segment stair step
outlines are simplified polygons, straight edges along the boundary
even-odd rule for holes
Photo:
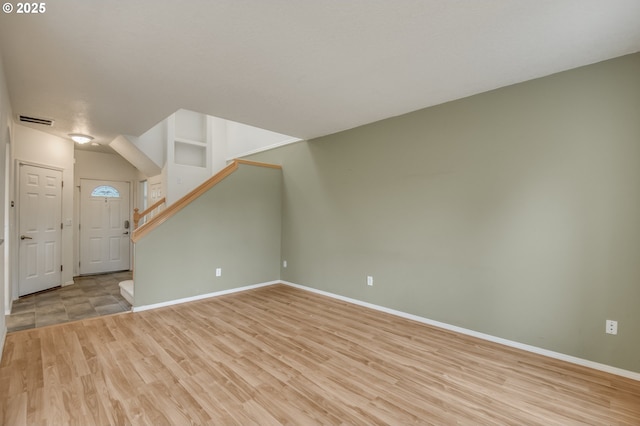
[[[121,294],[129,303],[133,305],[134,303],[134,284],[133,280],[127,280],[119,283],[120,290]]]

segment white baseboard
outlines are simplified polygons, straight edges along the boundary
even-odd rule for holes
[[[303,290],[312,292],[350,303],[369,308],[426,324],[451,331],[526,351],[601,371],[635,380],[640,381],[640,373],[630,371],[584,359],[525,344],[482,333],[411,314],[339,295],[293,283],[284,281],[279,281],[284,284]]]
[[[233,293],[240,292],[253,289],[267,286],[282,283],[278,279],[277,281],[273,281],[226,290],[199,295],[153,304],[149,305],[137,306],[132,307],[132,312],[140,312],[153,309],[179,304],[210,298]]]
[[[306,291],[312,292],[346,302],[365,307],[440,328],[518,349],[601,371],[635,380],[640,381],[640,373],[627,370],[545,349],[521,343],[460,327],[377,305],[294,283],[281,280],[268,282],[215,292],[148,305],[132,307],[132,312],[138,312],[195,301],[244,291],[276,284],[283,284]],[[2,344],[5,342],[3,337]]]

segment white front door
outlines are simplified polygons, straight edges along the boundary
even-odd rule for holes
[[[129,182],[104,181],[81,179],[80,192],[80,265],[79,270],[81,275],[127,270],[130,266],[130,260],[129,191]]]
[[[20,232],[19,249],[19,295],[21,296],[61,285],[61,225],[62,205],[61,201],[62,171],[50,169],[24,164],[19,164],[19,228]]]

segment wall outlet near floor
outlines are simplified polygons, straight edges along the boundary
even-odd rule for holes
[[[287,262],[285,259],[283,262],[283,268],[287,268]]]
[[[216,277],[220,277],[222,274],[222,269],[220,268],[216,268],[216,272],[215,270]]]
[[[371,276],[367,276],[367,285],[369,286],[373,286],[373,277]]]
[[[607,334],[617,335],[618,327],[618,322],[614,320],[606,320],[606,330],[605,330]]]

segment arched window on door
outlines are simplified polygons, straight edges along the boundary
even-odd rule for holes
[[[118,198],[121,196],[120,195],[119,191],[115,188],[111,186],[106,185],[102,185],[93,189],[92,193],[91,194],[92,197],[101,197]]]

